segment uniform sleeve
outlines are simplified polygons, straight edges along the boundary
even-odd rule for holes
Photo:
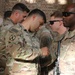
[[[50,53],[48,54],[50,55],[44,58],[40,58],[40,63],[41,67],[44,67],[50,65],[52,62],[52,53],[51,55],[52,51],[51,48],[52,42],[51,35],[49,31],[48,31],[45,30],[41,32],[41,35],[39,39],[40,39],[40,45],[41,49],[43,47],[48,47]]]
[[[42,32],[44,33],[41,33],[40,41],[40,45],[41,49],[43,47],[48,47],[49,48],[52,42],[51,38],[50,33],[46,32]]]
[[[4,43],[5,39],[4,38],[6,34],[8,29],[12,26],[13,26],[11,22],[7,20],[3,20],[5,21],[1,24],[0,29],[0,50],[3,50],[5,47],[5,41]]]
[[[37,35],[36,35],[40,41],[40,45],[41,49],[43,47],[48,47],[49,48],[51,44],[51,39],[52,37],[50,31],[44,26],[42,26],[37,33]]]
[[[23,61],[30,60],[34,60],[34,59],[42,54],[41,49],[34,47],[32,47],[32,42],[31,44],[28,40],[27,42],[28,38],[27,37],[27,41],[25,38],[23,38],[21,31],[18,31],[13,29],[13,30],[8,31],[5,38],[6,46],[8,52],[14,59],[19,60],[25,60]]]

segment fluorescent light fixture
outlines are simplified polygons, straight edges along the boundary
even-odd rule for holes
[[[45,0],[48,4],[52,4],[55,3],[55,0]]]
[[[58,3],[62,5],[67,3],[67,0],[58,0]]]
[[[25,0],[29,3],[36,3],[36,0]]]

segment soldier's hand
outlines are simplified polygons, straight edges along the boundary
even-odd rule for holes
[[[46,47],[41,48],[42,51],[42,55],[44,56],[48,56],[49,54],[49,49]]]

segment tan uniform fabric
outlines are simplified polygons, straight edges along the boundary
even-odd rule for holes
[[[65,34],[65,36],[63,40],[62,39],[61,47],[60,60],[60,67],[61,75],[75,75],[75,30],[72,31],[68,32]]]
[[[33,33],[30,32],[25,30],[22,26],[18,24],[18,25],[11,27],[9,31],[7,33],[5,37],[6,50],[7,64],[8,69],[9,73],[8,71],[9,74],[7,75],[38,75],[38,71],[39,69],[38,70],[39,66],[38,68],[39,64],[38,65],[39,61],[39,56],[43,55],[42,54],[41,50],[40,49],[38,40]]]
[[[5,36],[8,29],[11,29],[9,28],[15,25],[11,20],[12,19],[8,18],[7,19],[3,21],[3,22],[0,26],[0,54],[1,58],[0,56],[1,63],[0,63],[1,65],[2,63],[4,70],[6,66],[4,65],[6,65],[5,61],[6,63],[5,50],[5,41],[4,43],[5,39],[4,36]],[[0,75],[2,74],[0,71],[1,74]],[[2,69],[2,66],[1,67]],[[4,74],[4,71],[3,72]]]

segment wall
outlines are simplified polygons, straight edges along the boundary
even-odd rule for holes
[[[58,4],[57,0],[56,1],[54,4],[49,4],[44,0],[36,0],[36,3],[29,3],[25,0],[0,0],[0,11],[3,16],[4,11],[8,10],[12,10],[11,9],[16,3],[21,2],[27,5],[30,9],[31,10],[35,8],[38,8],[44,11],[47,17],[47,20],[49,20],[50,14],[56,10],[58,10],[63,11],[65,6],[67,5],[62,5]],[[66,1],[69,3],[70,3],[73,1],[71,0]]]

